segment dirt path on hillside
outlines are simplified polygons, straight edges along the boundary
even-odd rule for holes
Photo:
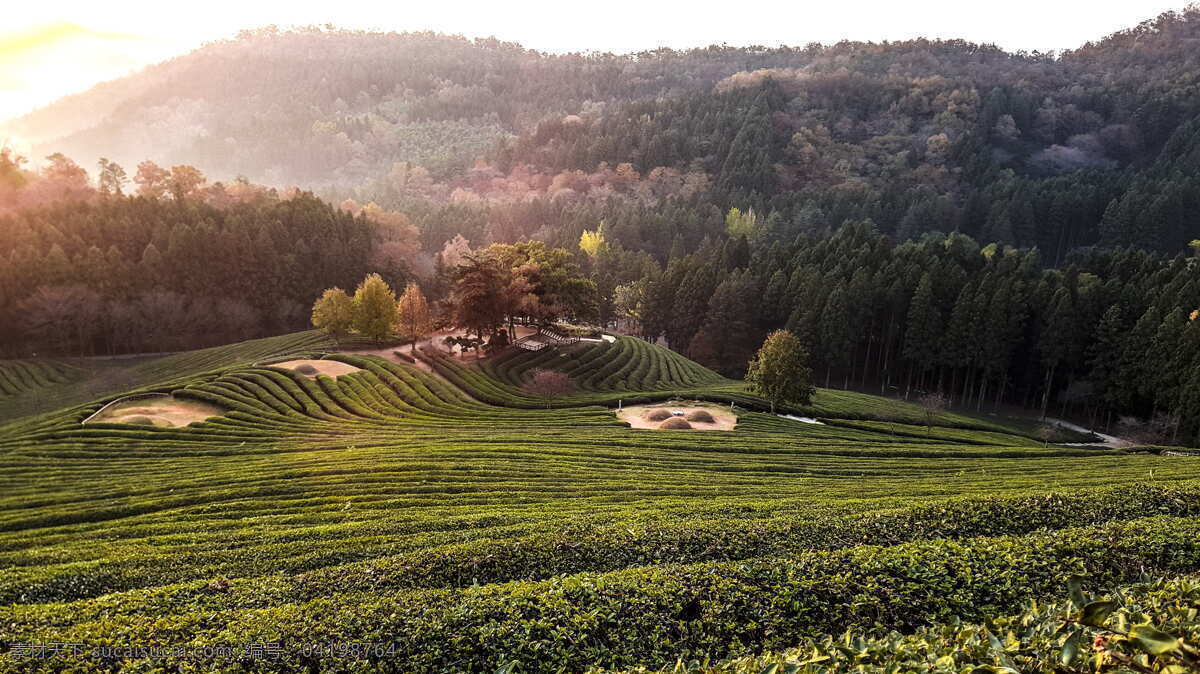
[[[1120,448],[1133,446],[1135,443],[1110,435],[1105,434],[1070,422],[1050,417],[1046,417],[1045,422],[1060,426],[1073,431],[1084,433],[1089,433],[1103,439],[1102,443],[1054,443],[1066,446],[1103,446],[1111,448]]]
[[[394,363],[414,367],[445,383],[457,391],[468,400],[483,405],[488,404],[479,400],[433,368],[430,364],[415,356],[412,343],[404,345],[374,349],[361,349],[347,350],[339,352],[354,355],[369,355],[376,356]],[[460,336],[465,333],[461,331],[442,331],[424,340],[417,342],[416,349],[431,348],[446,354],[446,350],[440,343],[445,336]],[[478,357],[467,357],[458,355],[453,357],[464,364],[476,361]],[[412,362],[396,355],[398,352],[412,357]]]

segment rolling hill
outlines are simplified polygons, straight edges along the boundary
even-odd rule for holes
[[[1016,53],[960,40],[738,48],[719,46],[683,51],[663,49],[635,54],[543,54],[509,43],[426,33],[383,33],[320,28],[247,31],[4,123],[0,133],[29,141],[35,159],[60,151],[90,167],[102,156],[132,167],[146,158],[163,165],[192,164],[225,183],[242,174],[257,183],[320,189],[327,198],[372,200],[390,208],[423,200],[461,203],[522,201],[531,194],[573,201],[584,195],[602,201],[616,193],[640,201],[657,201],[665,195],[701,196],[725,209],[750,202],[817,229],[867,217],[902,240],[930,231],[962,231],[978,238],[1045,250],[1057,260],[1073,249],[1101,242],[1175,252],[1189,240],[1171,199],[1194,203],[1196,184],[1174,174],[1179,157],[1194,150],[1199,66],[1195,53],[1200,11],[1169,12],[1062,54]],[[1161,205],[1145,181],[1179,183]],[[1123,221],[1150,207],[1155,213],[1136,226]],[[1129,202],[1128,212],[1107,209],[1112,200]],[[569,216],[554,217],[553,229],[569,226]],[[845,191],[855,192],[856,208],[843,204]],[[614,180],[605,177],[607,170],[627,166]],[[654,242],[664,256],[672,242]]]
[[[927,431],[916,406],[860,394],[822,390],[804,412],[825,421],[815,425],[765,413],[766,406],[741,386],[675,354],[631,337],[465,363],[429,352],[414,364],[341,351],[315,332],[149,359],[125,367],[125,388],[79,399],[101,372],[69,364],[0,363],[3,372],[36,371],[42,401],[25,404],[26,388],[0,400],[0,623],[5,644],[56,642],[86,644],[87,650],[59,655],[49,669],[235,668],[253,671],[537,671],[693,667],[709,658],[748,658],[719,665],[732,671],[800,662],[813,650],[851,659],[819,636],[854,632],[863,653],[885,653],[897,663],[915,651],[893,647],[895,638],[944,649],[934,630],[979,635],[985,621],[1025,610],[1024,601],[1065,597],[1067,577],[1084,573],[1089,593],[1157,578],[1163,582],[1129,588],[1118,613],[1193,596],[1190,574],[1200,573],[1200,461],[1141,450],[1045,446],[1003,419],[945,414]],[[617,403],[674,397],[734,403],[740,419],[733,432],[631,430],[608,409]],[[224,413],[190,425],[170,427],[97,421],[93,417],[130,393],[163,394],[216,407]],[[1058,647],[1033,631],[1014,636],[1024,647],[982,645],[949,656],[954,663],[1021,667],[1058,656]],[[534,369],[548,367],[570,373],[580,387],[548,408],[519,388]],[[202,661],[91,650],[125,644],[210,646]],[[1065,608],[1031,609],[1027,624],[1050,624]],[[25,664],[9,646],[0,671],[20,671]],[[244,645],[271,644],[265,655]],[[1196,633],[1194,618],[1177,629]],[[76,389],[53,379],[73,376]]]

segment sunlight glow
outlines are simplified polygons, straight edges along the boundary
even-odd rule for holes
[[[674,0],[650,3],[619,0],[595,6],[568,5],[544,0],[516,3],[469,0],[453,3],[407,2],[384,4],[363,0],[332,3],[310,0],[246,2],[166,3],[147,0],[125,0],[112,4],[68,2],[26,3],[5,10],[5,24],[14,32],[0,33],[0,120],[24,113],[66,95],[195,48],[206,42],[234,36],[239,30],[264,26],[332,25],[357,29],[457,33],[472,37],[495,37],[547,52],[597,51],[630,52],[664,47],[683,48],[725,43],[731,45],[802,45],[813,42],[906,40],[914,37],[953,38],[996,44],[1010,50],[1059,50],[1073,48],[1185,4],[1184,0],[1128,2],[1069,0],[1052,3],[1022,0],[987,5],[944,0],[903,3],[875,0],[845,3],[749,1],[712,8]]]

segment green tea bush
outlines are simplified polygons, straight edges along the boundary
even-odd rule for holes
[[[1082,606],[1075,601],[1031,602],[1018,614],[989,616],[985,623],[950,622],[921,628],[911,634],[849,631],[841,635],[803,638],[786,651],[720,661],[704,660],[681,661],[655,671],[663,673],[750,674],[772,673],[823,674],[838,671],[853,671],[868,674],[917,671],[944,672],[1022,672],[1046,674],[1093,671],[1097,663],[1106,671],[1176,673],[1200,670],[1200,621],[1194,607],[1200,606],[1200,577],[1187,576],[1118,588]],[[643,674],[652,670],[640,667],[625,671]]]

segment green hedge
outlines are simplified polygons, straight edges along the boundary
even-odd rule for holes
[[[804,639],[785,651],[721,661],[692,660],[653,670],[665,674],[827,674],[850,671],[866,674],[893,674],[897,672],[918,672],[991,674],[1015,672],[1049,674],[1093,671],[1098,655],[1110,671],[1131,671],[1117,667],[1119,660],[1141,658],[1140,671],[1181,674],[1197,670],[1200,641],[1200,576],[1188,576],[1122,587],[1104,594],[1095,601],[1111,602],[1111,614],[1097,625],[1078,625],[1084,614],[1075,602],[1065,600],[1049,603],[1031,602],[1020,614],[990,616],[985,623],[949,622],[922,628],[910,634],[892,631],[885,634],[857,631]],[[1130,626],[1148,623],[1171,639],[1180,639],[1183,643],[1158,657],[1149,657],[1141,642],[1121,639],[1119,632],[1128,632]],[[626,672],[639,674],[652,671],[640,666]],[[588,674],[601,674],[602,670],[591,670]]]
[[[238,612],[193,614],[185,602],[173,608],[168,596],[148,614],[122,613],[120,619],[85,621],[66,626],[60,621],[73,614],[70,605],[23,606],[0,610],[14,640],[143,643],[240,644],[281,642],[287,655],[277,661],[241,662],[253,670],[294,671],[306,664],[297,654],[300,643],[349,641],[391,644],[394,654],[376,664],[386,671],[492,671],[511,661],[522,671],[579,671],[591,665],[609,667],[662,666],[680,659],[739,656],[760,648],[785,648],[803,636],[857,629],[911,630],[952,619],[981,620],[1033,598],[1055,596],[1069,576],[1085,573],[1101,586],[1131,582],[1146,572],[1174,575],[1200,570],[1200,520],[1162,517],[1029,536],[916,542],[892,547],[869,546],[739,562],[652,566],[605,574],[587,574],[454,590],[429,590],[395,593],[337,593],[302,604],[285,604]],[[326,659],[324,669],[349,672],[353,663]]]

